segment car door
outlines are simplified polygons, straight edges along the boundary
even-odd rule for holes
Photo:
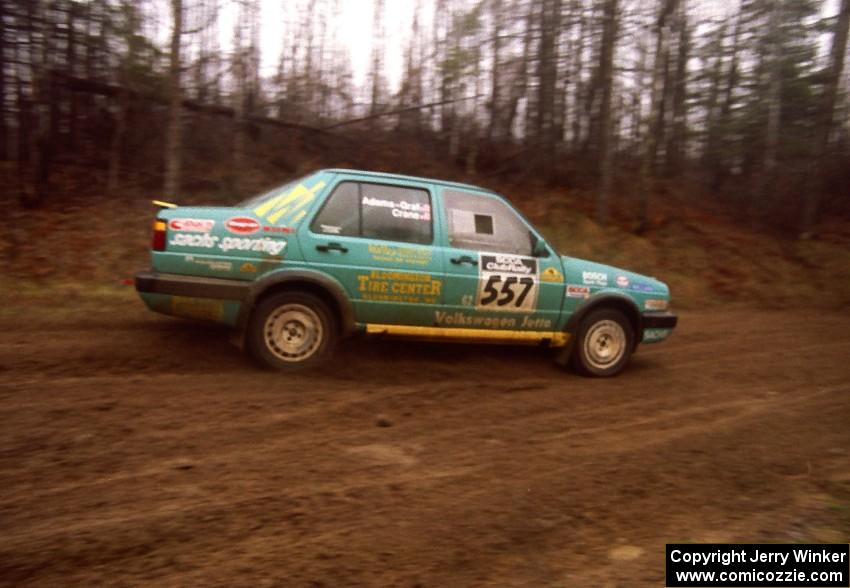
[[[431,189],[427,184],[399,181],[376,182],[373,178],[343,177],[337,179],[327,199],[303,229],[302,248],[304,259],[310,266],[334,276],[345,288],[353,304],[357,323],[365,324],[414,325],[432,325],[434,309],[439,308],[442,292],[442,260],[433,246],[435,232]]]
[[[444,255],[446,259],[442,310],[437,317],[438,326],[521,331],[553,331],[556,327],[564,295],[563,269],[560,259],[514,209],[496,195],[444,188],[441,197],[445,230]],[[532,255],[536,248],[538,255]]]

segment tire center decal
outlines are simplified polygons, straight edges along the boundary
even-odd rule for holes
[[[539,275],[537,259],[529,257],[507,254],[479,253],[479,276],[475,307],[479,310],[514,312],[534,312],[537,305],[539,286]]]

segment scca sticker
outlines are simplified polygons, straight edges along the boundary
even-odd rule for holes
[[[568,285],[566,291],[566,296],[573,298],[585,298],[589,297],[590,293],[590,287],[586,286],[578,285]]]
[[[481,310],[517,312],[531,312],[535,310],[538,296],[539,282],[537,260],[533,258],[506,254],[490,254],[480,253],[479,258],[479,282],[476,300],[476,307]]]

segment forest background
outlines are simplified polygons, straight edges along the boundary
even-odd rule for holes
[[[623,265],[667,279],[681,306],[736,302],[776,306],[847,305],[850,301],[850,78],[846,67],[850,0],[459,0],[406,0],[403,21],[389,1],[281,0],[269,20],[268,0],[0,0],[0,175],[9,227],[0,237],[1,277],[7,294],[36,297],[46,286],[72,292],[108,291],[145,264],[152,198],[191,203],[228,204],[322,166],[352,167],[468,181],[501,191],[537,222],[564,253]],[[356,75],[351,38],[361,53],[368,47],[365,75]],[[269,29],[279,38],[280,55],[264,54]],[[352,6],[370,13],[346,20]]]

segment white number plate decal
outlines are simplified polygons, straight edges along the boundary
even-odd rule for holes
[[[506,254],[494,254],[480,253],[479,258],[479,279],[476,306],[479,310],[518,312],[533,312],[536,308],[539,286],[539,280],[537,260],[533,258]]]

